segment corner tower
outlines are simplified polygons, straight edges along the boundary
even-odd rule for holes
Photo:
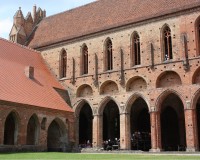
[[[26,42],[31,35],[33,31],[37,25],[42,19],[46,17],[46,13],[45,9],[44,11],[40,8],[37,9],[39,10],[36,10],[37,8],[35,4],[33,7],[33,12],[32,16],[30,12],[29,11],[26,17],[24,19],[23,13],[21,9],[21,7],[19,7],[19,9],[15,14],[13,18],[13,25],[10,32],[9,36],[9,40],[10,40],[17,43],[24,45],[26,44]]]

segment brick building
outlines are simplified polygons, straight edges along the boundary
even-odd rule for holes
[[[71,108],[67,105],[66,101],[62,97],[67,93],[64,89],[54,78],[50,73],[47,67],[46,67],[40,54],[33,50],[15,43],[0,38],[0,76],[1,74],[0,83],[0,149],[1,152],[12,151],[47,151],[45,150],[67,151],[71,150],[75,142],[74,133],[74,114]]]
[[[199,151],[200,137],[200,57],[200,0],[171,0],[167,1],[163,0],[144,1],[136,0],[99,0],[99,1],[48,17],[43,16],[40,22],[32,28],[31,34],[26,34],[23,41],[17,41],[41,52],[41,54],[46,64],[59,82],[65,87],[69,94],[70,100],[70,104],[75,113],[76,140],[77,144],[84,144],[89,140],[93,145],[93,147],[102,147],[103,141],[120,139],[120,149],[137,149],[155,151],[165,150],[172,151],[182,150],[191,151]],[[12,30],[10,35],[15,35],[16,32]]]

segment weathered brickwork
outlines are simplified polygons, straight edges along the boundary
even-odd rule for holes
[[[63,151],[71,151],[73,146],[75,142],[75,138],[73,133],[74,127],[74,120],[73,113],[71,113],[55,110],[40,108],[36,106],[31,106],[27,105],[1,101],[0,104],[1,108],[0,111],[1,119],[0,124],[1,122],[0,139],[0,151],[38,151],[45,151],[49,150],[48,137],[50,131],[49,126],[54,122],[58,124],[60,132],[62,132],[61,137],[63,142],[57,141],[60,145],[57,147]],[[9,115],[15,115],[13,116],[15,123],[14,132],[14,145],[10,142],[6,142],[5,136],[12,137],[12,131],[6,131],[6,124],[11,125],[10,123],[6,123],[7,119]],[[28,132],[28,124],[31,118],[32,116],[36,122],[36,130],[32,130],[32,132]],[[29,140],[28,142],[28,136],[31,138],[30,136],[34,137],[34,140],[31,145]],[[57,135],[51,135],[55,138]],[[32,133],[37,131],[37,134]]]
[[[157,18],[143,22],[98,33],[71,41],[67,41],[60,44],[47,47],[39,48],[46,63],[59,82],[68,90],[73,109],[77,118],[77,144],[79,135],[79,113],[84,104],[89,104],[93,112],[93,147],[101,147],[103,140],[103,123],[102,116],[104,108],[110,100],[114,101],[119,109],[120,117],[120,145],[121,149],[131,149],[130,138],[130,120],[131,108],[137,99],[141,98],[146,102],[150,116],[151,127],[151,151],[158,151],[164,149],[161,138],[161,113],[165,105],[173,107],[179,116],[184,116],[182,120],[185,120],[185,124],[178,124],[186,131],[184,135],[180,135],[180,141],[184,141],[184,137],[186,137],[185,148],[189,151],[195,151],[199,149],[198,144],[196,113],[196,106],[198,102],[200,92],[199,87],[199,67],[200,63],[199,54],[196,44],[198,43],[196,37],[196,28],[195,24],[200,14],[199,8],[185,12]],[[162,29],[167,25],[171,30],[173,59],[164,61],[162,39]],[[131,42],[132,34],[136,31],[140,38],[141,60],[141,65],[132,66],[131,57]],[[105,71],[105,41],[108,37],[111,39],[113,50],[113,70],[109,71]],[[89,57],[88,58],[89,71],[87,75],[81,75],[81,61],[81,48],[83,44],[87,44]],[[66,78],[59,79],[60,61],[60,55],[63,48],[67,53],[67,69]],[[185,52],[188,53],[189,64],[185,66],[186,60]],[[187,51],[185,51],[184,34],[187,39]],[[152,50],[151,45],[152,44],[154,53],[152,58]],[[175,96],[175,102],[178,105],[172,104]]]
[[[26,130],[32,130],[27,120],[35,113],[30,122],[33,125],[34,117],[38,117],[38,123],[41,128],[37,149],[46,150],[48,145],[54,144],[59,147],[58,141],[54,143],[51,138],[47,138],[47,134],[58,135],[56,122],[66,129],[71,143],[75,142],[76,146],[100,148],[105,147],[110,141],[115,141],[115,145],[121,149],[141,150],[154,152],[165,151],[195,151],[200,150],[200,81],[200,28],[200,8],[197,1],[188,2],[184,1],[179,4],[175,1],[155,1],[155,3],[147,1],[141,6],[133,5],[131,1],[110,0],[108,4],[103,1],[98,1],[71,11],[42,19],[45,15],[45,11],[39,10],[43,17],[38,17],[35,6],[33,10],[33,22],[37,19],[42,20],[38,27],[28,39],[22,34],[18,34],[23,37],[17,41],[40,51],[45,63],[58,81],[64,86],[68,93],[57,91],[74,110],[74,117],[63,112],[56,113],[52,110],[48,110],[28,109],[22,107],[6,105],[5,109],[1,111],[4,116],[13,111],[5,124],[9,123],[13,125],[15,114],[25,120],[20,125],[18,138],[13,143],[20,141],[20,144],[25,144]],[[30,14],[25,28],[25,32],[29,33],[33,24],[28,22],[32,22]],[[118,4],[113,8],[113,14],[107,13],[108,6],[114,2]],[[20,27],[22,13],[20,9],[16,16],[17,23]],[[90,17],[85,17],[84,26],[82,26],[82,15],[91,15],[90,11],[97,13]],[[127,15],[128,6],[137,7],[131,11],[132,15]],[[15,41],[16,31],[12,28],[11,40]],[[0,141],[3,145],[3,130],[1,130]],[[148,12],[144,9],[151,3],[152,5]],[[62,117],[59,121],[51,122],[58,116]],[[48,134],[45,124],[50,128]],[[114,14],[118,10],[124,13]],[[64,146],[60,146],[63,150],[68,149]],[[96,21],[93,16],[103,22]],[[74,22],[66,23],[66,19]],[[27,138],[29,143],[34,140]],[[62,135],[67,133],[62,131]],[[92,8],[96,7],[95,12]],[[8,126],[5,130],[9,130]]]

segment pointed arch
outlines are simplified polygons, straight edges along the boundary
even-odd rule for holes
[[[120,111],[119,104],[111,97],[106,97],[101,101],[100,106],[98,111],[99,115],[102,115],[103,117],[100,122],[102,126],[103,126],[101,131],[99,132],[102,132],[102,137],[104,141],[108,141],[109,140],[114,141],[116,137],[118,140],[120,137],[120,115],[119,117]],[[101,133],[100,134],[101,136]]]
[[[198,17],[197,18],[195,22],[195,26],[193,27],[195,27],[195,31],[196,45],[196,53],[197,51],[196,55],[199,56],[200,54],[200,16]]]
[[[92,108],[92,105],[91,104],[88,100],[84,99],[81,99],[77,105],[75,106],[74,111],[76,117],[78,117],[82,108],[85,104],[89,104],[87,105],[91,106],[91,110]],[[92,110],[92,111],[93,111],[94,110]]]
[[[99,104],[98,110],[98,114],[101,115],[103,114],[103,111],[106,105],[109,101],[111,101],[115,102],[118,107],[119,111],[120,111],[119,105],[120,106],[118,102],[112,97],[108,96],[106,96]]]
[[[135,31],[132,33],[131,40],[131,52],[130,57],[131,55],[130,59],[131,57],[131,67],[136,65],[140,65],[141,63],[140,43],[140,38],[139,34]]]
[[[50,124],[48,128],[47,135],[47,145],[48,151],[67,151],[65,150],[69,147],[68,132],[66,126],[62,120],[58,118],[55,118]]]
[[[128,129],[131,134],[131,140],[132,138],[131,145],[131,149],[133,150],[137,150],[148,151],[151,147],[151,140],[150,133],[151,133],[149,107],[146,101],[141,94],[136,94],[129,98],[132,98],[130,99],[129,99],[128,106],[126,109],[128,113],[128,115],[130,115],[128,127]]]
[[[157,97],[155,104],[157,112],[158,110],[159,112],[161,108],[161,104],[168,95],[173,94],[180,98],[180,99],[183,104],[183,105],[185,109],[186,104],[185,106],[185,100],[182,95],[175,90],[171,89],[168,89],[164,91]]]
[[[156,102],[157,109],[160,114],[161,135],[162,149],[166,151],[177,151],[179,150],[179,146],[181,146],[184,151],[186,147],[186,137],[185,118],[184,110],[185,108],[185,102],[181,95],[177,92],[173,90],[167,90],[162,93],[161,93]]]
[[[27,135],[26,144],[29,145],[34,145],[38,144],[39,136],[39,127],[40,129],[39,125],[39,121],[38,118],[36,114],[33,114],[30,118],[28,122],[27,129]]]
[[[197,104],[199,99],[200,99],[200,89],[198,89],[193,95],[192,100],[191,98],[191,103],[189,107],[193,108],[191,109],[196,109]]]
[[[88,48],[86,44],[84,43],[81,48],[81,64],[83,64],[79,66],[81,66],[81,74],[84,75],[84,74],[88,74]]]
[[[145,96],[140,93],[136,92],[137,93],[132,94],[128,99],[125,105],[125,111],[126,113],[130,113],[131,107],[134,102],[139,98],[142,98],[144,100],[148,107],[148,110],[150,110],[149,102],[147,100]]]
[[[19,117],[18,113],[14,111],[13,111],[9,113],[5,121],[4,128],[4,144],[7,145],[16,145],[18,141],[19,120],[20,120]]]
[[[168,24],[166,24],[162,27],[161,32],[161,41],[162,45],[161,43],[162,49],[162,60],[165,61],[172,59],[173,59],[172,46],[172,37],[171,30]]]
[[[67,74],[67,53],[65,49],[62,49],[60,55],[60,78],[65,78]]]
[[[111,39],[109,37],[105,40],[104,45],[104,65],[105,71],[112,70],[113,68],[113,47]]]

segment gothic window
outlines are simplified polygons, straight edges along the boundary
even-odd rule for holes
[[[167,26],[165,26],[163,30],[163,53],[164,61],[168,60],[173,59],[172,50],[172,44],[171,29]]]
[[[61,54],[60,67],[60,78],[62,78],[66,77],[67,67],[67,54],[65,50],[63,50]]]
[[[140,47],[140,38],[138,34],[139,33],[134,32],[136,33],[133,33],[132,40],[132,59],[131,57],[132,61],[132,64],[135,65],[140,65],[141,63]]]
[[[113,68],[113,57],[112,56],[113,52],[112,45],[112,41],[109,39],[108,38],[105,44],[105,54],[106,66],[106,70],[112,70]]]
[[[83,63],[82,72],[84,74],[88,74],[88,48],[85,44],[82,49],[82,65]]]
[[[197,56],[199,56],[200,54],[200,16],[199,16],[196,21],[195,25],[196,31],[196,47],[197,49],[196,48],[197,52]]]

